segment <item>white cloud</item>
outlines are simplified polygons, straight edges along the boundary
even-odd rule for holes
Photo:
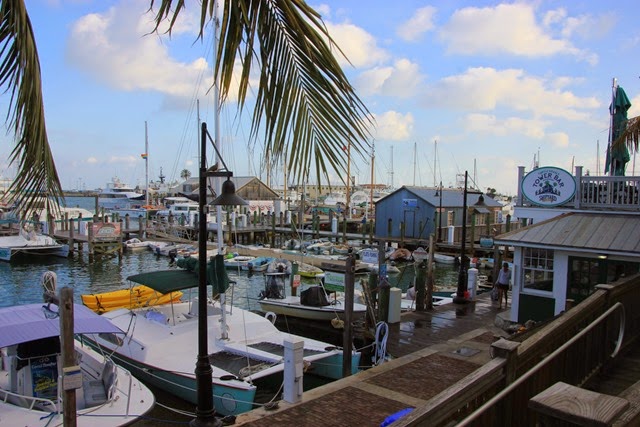
[[[401,59],[394,62],[393,66],[373,68],[362,73],[354,80],[354,84],[360,96],[365,96],[380,95],[404,98],[415,96],[421,85],[424,78],[420,73],[418,64],[405,59]]]
[[[377,125],[373,132],[373,136],[376,140],[395,141],[400,141],[407,140],[411,135],[413,128],[414,119],[412,114],[408,113],[404,115],[395,111],[388,111],[381,114],[374,114],[374,118]]]
[[[545,136],[544,128],[550,124],[548,122],[537,120],[528,120],[517,117],[510,117],[502,119],[498,118],[494,115],[478,114],[470,114],[465,117],[463,125],[465,129],[468,133],[483,133],[489,135],[499,136],[522,135],[536,139],[543,139]]]
[[[514,69],[498,70],[491,68],[470,68],[465,73],[444,78],[425,94],[423,101],[425,106],[437,105],[441,107],[473,111],[487,111],[502,108],[523,112],[529,112],[533,118],[546,117],[553,117],[576,121],[589,119],[589,112],[594,109],[600,107],[598,100],[592,97],[578,97],[564,88],[572,81],[564,77],[557,79],[546,79],[527,75],[523,70]]]
[[[388,60],[390,56],[388,52],[378,46],[375,38],[369,33],[357,26],[347,22],[340,24],[325,22],[329,33],[348,60],[348,62],[336,51],[335,56],[343,67],[348,66],[349,62],[356,68],[367,68],[384,62]]]
[[[458,10],[453,14],[449,22],[440,29],[439,35],[446,45],[449,53],[468,55],[496,55],[505,54],[529,57],[548,57],[558,55],[571,55],[595,65],[598,56],[577,48],[568,40],[564,38],[558,38],[545,31],[544,26],[539,25],[536,20],[535,6],[529,4],[517,3],[515,4],[501,4],[495,7],[487,7],[483,8],[471,7]],[[567,19],[563,13],[558,11],[547,15],[543,23],[548,25]],[[571,34],[570,30],[565,34]]]
[[[140,159],[140,158],[136,156],[128,155],[130,156],[110,156],[105,163],[112,164],[130,165],[134,165],[141,160]]]
[[[151,22],[153,15],[145,13],[148,7],[148,2],[141,0],[123,1],[106,12],[86,15],[73,24],[67,43],[67,58],[77,67],[112,87],[121,90],[149,90],[176,96],[193,96],[195,86],[207,73],[207,61],[201,57],[188,63],[171,58],[167,47],[163,43],[164,39],[155,34],[148,34],[153,27]],[[185,18],[176,28],[175,34],[193,30],[185,14]]]
[[[569,137],[566,133],[562,132],[554,132],[556,133],[552,133],[548,134],[547,139],[551,142],[554,147],[561,148],[568,148],[569,146]]]
[[[90,157],[85,161],[89,164],[97,164],[98,162],[97,158],[93,157]]]
[[[435,26],[433,22],[433,19],[436,12],[436,8],[432,6],[427,6],[416,10],[414,14],[410,19],[399,26],[396,33],[404,40],[409,41],[418,41],[424,33],[433,30]]]

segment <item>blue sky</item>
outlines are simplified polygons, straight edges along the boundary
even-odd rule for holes
[[[640,116],[640,30],[637,25],[635,2],[551,1],[513,2],[334,0],[308,3],[321,13],[328,28],[352,64],[342,61],[344,69],[375,119],[375,182],[391,185],[455,185],[457,176],[467,170],[478,188],[491,187],[509,195],[517,192],[517,167],[521,165],[530,170],[537,155],[541,166],[554,166],[569,170],[576,164],[593,173],[602,172],[608,133],[612,80],[615,76],[633,103],[629,116]],[[149,35],[153,17],[146,13],[150,0],[26,0],[40,53],[48,134],[64,189],[103,187],[115,175],[127,183],[144,185],[145,120],[148,124],[149,179],[157,179],[161,168],[169,180],[178,179],[182,168],[197,174],[197,101],[201,118],[213,126],[212,97],[207,91],[211,82],[211,37],[196,41],[197,2],[187,0],[187,10],[172,37]],[[221,117],[224,159],[236,176],[257,175],[266,182],[261,142],[247,143],[248,115],[238,118],[230,106]],[[351,169],[358,183],[371,182],[370,159],[352,158]],[[12,136],[3,136],[0,152],[5,160],[12,147]],[[12,177],[13,170],[3,162],[0,175]],[[7,94],[0,97],[0,105],[6,110]],[[273,180],[282,182],[282,175],[274,174]],[[632,175],[634,163],[629,164],[627,174]]]

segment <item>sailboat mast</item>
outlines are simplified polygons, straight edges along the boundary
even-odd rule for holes
[[[413,186],[417,185],[416,184],[415,180],[416,176],[416,153],[417,155],[416,148],[416,142],[414,142],[414,153],[413,172]]]
[[[351,139],[349,136],[349,139],[347,149],[347,154],[348,160],[347,167],[347,171],[346,194],[346,206],[348,218],[351,218],[350,197],[350,185],[351,181],[350,170],[350,159],[351,143]]]
[[[375,150],[375,140],[372,145],[371,164],[371,182],[370,193],[369,214],[371,218],[373,215],[373,195],[375,182],[374,179],[374,172]]]
[[[434,161],[433,178],[433,182],[434,188],[436,185],[436,179],[437,159],[437,140],[434,140]]]
[[[148,172],[148,158],[149,154],[148,143],[148,134],[147,121],[145,121],[145,205],[148,206],[149,204],[149,193]]]

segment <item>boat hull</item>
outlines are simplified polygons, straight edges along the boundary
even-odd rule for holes
[[[339,318],[344,321],[344,309],[342,305],[338,307],[334,306],[326,306],[318,307],[301,305],[299,297],[287,297],[283,299],[263,299],[259,301],[260,306],[262,311],[267,312],[272,312],[276,314],[313,320],[331,321],[332,319]],[[363,318],[366,313],[366,306],[355,302],[353,312],[353,319],[356,320]]]

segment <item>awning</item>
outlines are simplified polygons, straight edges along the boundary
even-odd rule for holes
[[[474,207],[475,212],[481,214],[489,214],[490,212],[491,211],[486,208],[478,207]]]
[[[60,320],[57,306],[51,303],[47,309],[47,304],[42,303],[0,308],[0,348],[36,340],[60,335]],[[110,333],[125,333],[120,329],[111,323],[111,321],[98,315],[85,306],[78,304],[74,304],[74,334]]]
[[[156,291],[164,294],[191,288],[197,288],[199,284],[197,272],[180,269],[171,269],[137,274],[128,277],[129,281],[144,285]]]

